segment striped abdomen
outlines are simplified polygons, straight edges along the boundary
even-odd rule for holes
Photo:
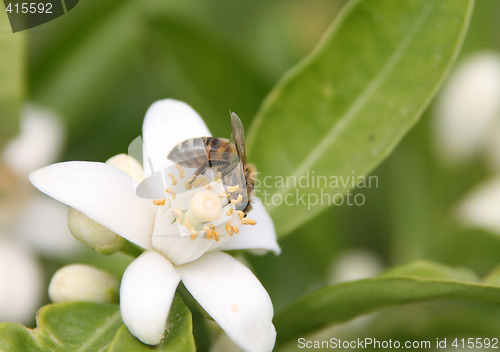
[[[200,137],[196,138],[188,139],[176,145],[169,154],[167,158],[180,165],[186,167],[196,168],[208,162],[208,167],[224,165],[230,164],[236,161],[238,157],[235,147],[227,139],[214,137]]]

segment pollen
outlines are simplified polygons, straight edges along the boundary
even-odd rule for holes
[[[172,185],[177,185],[177,180],[173,174],[171,173],[168,174],[169,176],[172,180]]]
[[[237,227],[233,225],[234,226],[231,226],[233,231],[237,234],[239,233],[239,231],[238,227]]]
[[[233,208],[230,208],[226,213],[227,216],[231,216],[233,214],[234,210]]]
[[[195,240],[197,236],[197,232],[196,230],[187,219],[184,219],[183,223],[186,228],[190,231],[191,236],[191,240]]]
[[[182,222],[184,214],[183,213],[178,207],[172,207],[172,212],[173,212],[175,216],[177,221]]]
[[[239,217],[241,221],[245,216],[245,215],[243,211],[235,211],[235,215],[236,213]]]
[[[241,219],[242,224],[247,225],[255,225],[258,223],[255,220],[247,218],[242,218],[244,219]]]
[[[225,226],[226,232],[230,235],[228,236],[232,236],[233,235],[233,231],[232,226],[231,227],[230,221],[228,221]]]
[[[153,204],[156,205],[161,206],[165,205],[165,199],[159,199],[157,200],[153,200]]]
[[[240,193],[235,201],[234,199],[231,200],[231,204],[237,205],[237,204],[241,203],[241,202],[243,199],[242,195]]]
[[[201,175],[199,178],[195,179],[193,183],[192,182],[193,186],[197,187],[204,183],[206,181],[204,175]]]
[[[209,183],[208,184],[208,179],[206,184],[204,184],[204,187],[208,190],[213,190],[213,186]]]
[[[185,188],[188,190],[192,188],[192,186],[190,182],[189,181],[185,181]]]
[[[170,193],[173,199],[175,199],[176,195],[175,191],[171,190],[167,188],[165,190],[166,193]]]
[[[185,175],[184,171],[180,165],[176,164],[176,166],[179,172],[179,175],[181,179],[185,177]]]
[[[238,190],[239,189],[239,185],[234,185],[236,186],[227,186],[228,191],[231,193],[232,193]]]
[[[207,234],[206,237],[208,239],[215,239],[213,240],[218,241],[220,240],[220,236],[214,225],[211,224],[206,226],[204,228]]]
[[[219,197],[222,198],[228,198],[230,196],[227,192],[223,192],[219,194]]]

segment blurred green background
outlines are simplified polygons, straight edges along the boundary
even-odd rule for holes
[[[21,59],[23,74],[23,100],[35,102],[57,111],[66,124],[67,138],[63,160],[89,160],[102,161],[116,154],[126,152],[129,142],[139,135],[144,114],[150,104],[157,99],[170,97],[186,101],[204,118],[213,135],[229,137],[228,110],[237,112],[246,127],[250,125],[262,100],[282,75],[302,59],[317,43],[345,2],[341,0],[244,0],[236,2],[224,0],[196,0],[190,1],[82,0],[74,10],[54,21],[15,36],[25,36],[25,53]],[[281,241],[282,255],[245,256],[273,299],[277,311],[304,294],[331,283],[331,270],[336,258],[350,249],[366,249],[379,258],[382,267],[388,267],[418,259],[428,259],[451,265],[469,267],[482,276],[499,264],[500,239],[491,233],[460,227],[450,215],[451,209],[469,189],[489,175],[484,160],[477,159],[458,167],[443,166],[435,155],[431,138],[432,105],[416,127],[408,134],[390,157],[373,173],[379,177],[380,188],[365,190],[367,204],[362,207],[332,207]],[[428,338],[440,336],[497,335],[500,324],[500,308],[477,303],[447,302],[418,304],[382,310],[375,318],[348,331],[345,336],[377,336],[381,338]],[[478,0],[461,57],[479,50],[500,50],[500,0]],[[117,274],[124,269],[123,260],[95,259],[88,260],[108,268],[114,265]],[[53,261],[53,269],[62,264]]]

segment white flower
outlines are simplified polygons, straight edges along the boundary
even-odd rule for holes
[[[327,277],[328,282],[332,284],[343,282],[359,280],[376,276],[381,272],[383,267],[381,259],[375,252],[365,249],[353,249],[343,252],[336,258],[332,262]]]
[[[48,165],[56,160],[62,148],[64,134],[62,125],[58,117],[52,112],[41,107],[31,104],[26,104],[23,108],[21,114],[21,133],[6,144],[3,151],[3,162],[8,165],[10,169],[20,176],[27,176],[29,172],[41,167]]]
[[[500,235],[500,174],[478,185],[468,193],[460,203],[456,212],[457,218],[464,224],[469,226],[483,229],[492,233]]]
[[[67,207],[46,196],[34,191],[28,181],[28,173],[31,171],[55,161],[62,145],[63,129],[57,116],[45,109],[32,105],[25,105],[22,110],[20,120],[20,134],[7,142],[0,152],[0,321],[8,320],[29,324],[33,322],[36,312],[43,299],[45,291],[42,268],[35,255],[41,253],[48,256],[64,257],[73,255],[81,246],[70,234],[65,223]]]
[[[75,239],[70,235],[64,220],[67,215],[67,207],[44,195],[34,192],[29,185],[28,178],[29,172],[56,161],[62,147],[64,136],[63,126],[58,116],[48,110],[32,104],[27,104],[22,108],[20,123],[20,133],[6,144],[1,153],[0,172],[0,190],[2,194],[0,201],[0,226],[7,228],[15,235],[18,240],[24,241],[25,245],[32,248],[37,252],[48,256],[64,258],[74,255],[81,247]],[[7,177],[1,177],[4,173]]]
[[[492,138],[497,139],[499,133],[493,134],[492,130],[499,129],[500,125],[500,55],[496,53],[487,52],[475,54],[469,57],[458,66],[451,76],[437,102],[435,125],[435,134],[438,150],[446,161],[461,162],[465,161],[479,152],[487,151],[486,141]],[[493,142],[492,148],[496,147]]]
[[[34,320],[34,314],[41,304],[42,298],[42,281],[43,274],[39,263],[31,251],[12,240],[0,238],[0,321],[11,321],[29,324]]]
[[[446,156],[457,161],[464,160],[476,152],[481,146],[485,137],[488,133],[490,128],[494,126],[494,120],[500,118],[500,102],[497,98],[500,94],[500,55],[493,53],[478,53],[468,58],[460,64],[450,78],[441,95],[437,105],[436,136],[441,152]]]
[[[120,289],[120,304],[123,321],[132,333],[145,343],[153,345],[161,342],[173,296],[180,280],[201,305],[238,345],[247,351],[271,351],[274,345],[276,333],[272,323],[273,309],[269,296],[256,277],[242,263],[220,250],[245,249],[265,249],[280,253],[272,221],[260,202],[255,202],[247,218],[256,220],[257,225],[243,225],[237,212],[230,215],[225,214],[231,204],[224,204],[219,219],[228,220],[234,228],[225,229],[226,221],[221,225],[216,221],[212,227],[205,225],[190,208],[190,200],[196,192],[187,191],[176,196],[165,194],[165,188],[159,190],[165,200],[156,202],[137,195],[136,188],[138,181],[116,167],[104,163],[84,162],[68,162],[49,166],[30,174],[30,181],[43,192],[83,213],[91,219],[146,250],[125,270]],[[196,112],[186,104],[173,100],[163,100],[153,104],[147,112],[143,127],[145,190],[159,192],[148,188],[159,183],[146,181],[167,175],[161,171],[174,165],[167,157],[172,148],[183,140],[195,137],[210,136],[210,132]],[[170,187],[184,185],[181,173],[180,169],[171,180],[162,180]],[[204,194],[208,209],[219,206],[210,195]],[[206,214],[208,219],[213,219],[213,214]],[[189,221],[185,224],[183,217]]]

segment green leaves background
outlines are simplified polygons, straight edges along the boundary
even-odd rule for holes
[[[353,176],[366,175],[388,154],[421,114],[442,81],[456,55],[464,37],[472,7],[470,1],[442,1],[436,2],[406,1],[396,4],[391,1],[354,2],[342,13],[321,45],[299,67],[289,74],[271,93],[259,112],[248,137],[248,151],[263,175],[301,178],[313,173],[317,175],[332,175],[346,179]],[[289,206],[283,202],[277,206],[270,203],[268,208],[275,221],[279,232],[286,234],[317,214],[327,204],[311,209],[306,204]],[[273,187],[265,190],[285,198],[290,194],[293,198],[314,194],[321,200],[321,191],[333,194],[348,191],[343,187],[336,189],[292,187]]]
[[[7,16],[0,16],[0,46],[2,49],[0,53],[0,79],[5,83],[0,85],[0,114],[1,118],[0,127],[0,146],[6,138],[14,135],[18,130],[18,118],[20,111],[22,99],[24,95],[25,63],[25,35],[21,34],[13,35],[10,31],[10,27]],[[1,11],[5,10],[4,4],[0,4]]]
[[[429,141],[432,112],[428,107],[455,60],[468,27],[473,0],[365,0],[343,1],[313,0],[306,2],[281,0],[228,2],[223,0],[182,2],[115,0],[105,2],[85,0],[69,14],[30,32],[25,48],[22,36],[0,36],[0,78],[15,89],[0,88],[1,133],[12,137],[17,127],[17,114],[23,97],[58,110],[67,125],[68,139],[65,160],[102,160],[126,150],[129,142],[138,135],[145,110],[156,99],[171,97],[186,101],[203,116],[214,136],[229,136],[228,110],[237,112],[247,128],[249,157],[263,176],[302,176],[308,169],[318,175],[346,176],[373,174],[380,179],[380,188],[363,190],[368,203],[362,207],[341,207],[268,206],[281,240],[283,255],[247,256],[248,261],[269,292],[275,305],[278,349],[294,350],[294,337],[336,324],[347,328],[337,336],[372,336],[400,338],[423,338],[469,334],[492,337],[499,325],[497,276],[494,272],[481,282],[473,271],[484,277],[498,263],[499,239],[485,232],[460,228],[450,216],[450,209],[465,191],[487,172],[481,162],[455,169],[444,168],[435,158]],[[125,351],[146,349],[123,327],[115,306],[76,303],[45,307],[39,314],[38,327],[32,331],[13,324],[0,324],[0,350],[73,350],[64,337],[76,336],[88,350]],[[378,254],[386,267],[424,258],[445,264],[419,261],[387,272],[380,277],[330,286],[329,273],[332,263],[346,248],[365,247]],[[497,47],[499,2],[492,0],[478,1],[464,49],[465,53],[486,47]],[[160,350],[194,350],[190,313],[179,299],[171,313],[180,319]],[[192,306],[198,351],[208,350],[211,342],[205,321]],[[126,263],[113,257],[100,259],[89,256],[83,260],[113,269],[118,278]],[[360,328],[346,324],[347,320],[376,311],[372,320]],[[95,314],[101,317],[100,323],[69,332],[60,326],[90,322]],[[109,334],[94,342],[94,332],[108,322]],[[295,188],[270,189],[269,193],[294,194]],[[321,188],[298,189],[299,194],[319,194]],[[51,269],[63,264],[46,258]],[[325,190],[331,193],[344,193],[347,188]],[[53,337],[63,340],[59,347],[52,345]],[[16,69],[2,71],[5,62]],[[472,268],[460,271],[447,265]],[[405,136],[423,114],[423,120]],[[452,298],[444,303],[424,302]],[[406,315],[415,317],[408,323]]]

